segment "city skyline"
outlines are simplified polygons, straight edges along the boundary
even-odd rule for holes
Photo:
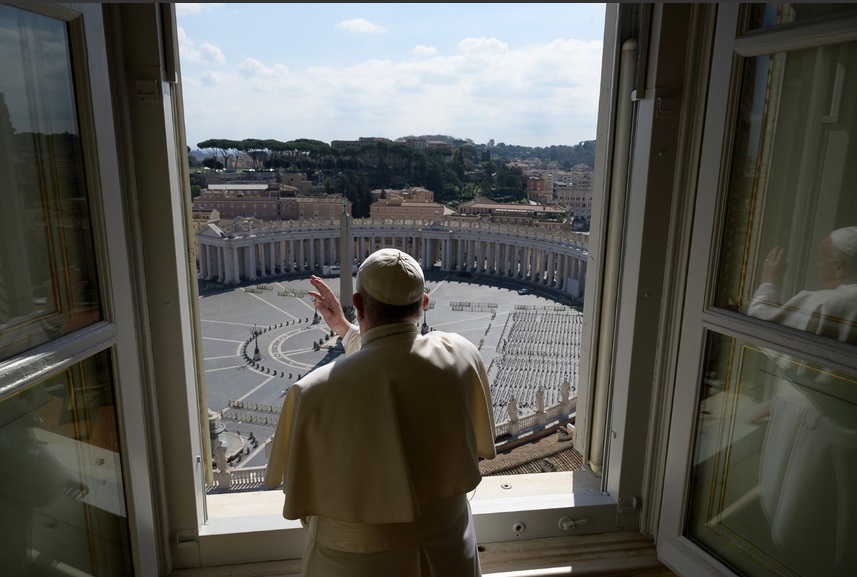
[[[595,138],[600,77],[604,13],[604,4],[497,4],[486,10],[484,4],[216,4],[176,4],[187,143],[193,150],[199,142],[213,138],[290,140],[308,138],[327,142],[372,137],[390,138],[439,134],[472,139],[477,145],[490,142],[524,146],[572,145]]]

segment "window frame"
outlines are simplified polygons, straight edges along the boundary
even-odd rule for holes
[[[152,466],[149,441],[138,432],[148,430],[146,414],[142,409],[147,402],[142,376],[138,335],[139,319],[128,256],[129,246],[126,222],[115,215],[124,214],[126,206],[121,194],[122,184],[117,153],[118,147],[110,86],[111,74],[102,8],[97,4],[61,4],[10,2],[11,7],[65,22],[67,27],[73,85],[89,208],[103,319],[93,324],[0,362],[0,392],[4,397],[45,379],[105,350],[110,353],[120,437],[122,472],[135,572],[140,575],[155,574],[159,568],[159,545],[150,528],[157,523],[155,511],[151,507]]]
[[[679,497],[664,501],[657,536],[658,557],[678,574],[735,576],[735,573],[684,535],[694,448],[696,417],[705,359],[706,333],[712,332],[781,350],[839,370],[854,372],[854,347],[810,334],[803,334],[738,313],[717,308],[714,303],[714,291],[719,260],[718,249],[722,239],[731,164],[735,119],[739,96],[743,58],[857,39],[857,18],[836,16],[824,20],[790,25],[742,35],[740,29],[747,5],[721,4],[718,10],[709,87],[709,97],[705,114],[705,131],[699,165],[699,177],[693,188],[696,200],[688,271],[685,283],[686,302],[680,329],[680,352],[676,368],[674,401],[668,440],[669,448],[664,481],[664,493]]]
[[[260,492],[260,498],[277,502],[270,515],[251,515],[243,517],[209,518],[205,509],[206,498],[199,465],[200,443],[186,440],[187,432],[184,426],[174,430],[175,419],[163,420],[162,435],[171,439],[171,446],[165,450],[165,463],[176,459],[183,462],[184,473],[176,476],[167,471],[167,500],[171,503],[181,503],[180,510],[170,510],[175,532],[170,541],[173,565],[178,568],[300,558],[303,549],[304,533],[299,521],[285,520],[281,515],[282,491]],[[639,507],[626,505],[624,516],[619,510],[619,501],[602,486],[601,479],[590,479],[583,484],[588,490],[560,494],[502,499],[480,499],[480,488],[471,502],[480,543],[610,532],[637,528]],[[606,7],[604,59],[611,64],[602,66],[603,80],[602,107],[599,113],[599,139],[610,140],[611,113],[617,99],[613,80],[619,12],[618,6],[610,5]],[[204,392],[168,390],[159,391],[160,404],[169,403],[177,416],[193,420],[192,429],[200,429],[196,407],[204,401]],[[150,285],[186,283],[169,268],[147,271]],[[637,432],[621,442],[642,453],[646,435]],[[161,308],[149,307],[154,324],[172,324],[165,317],[172,313]],[[571,531],[562,530],[558,522],[565,516],[588,521]],[[622,460],[610,464],[612,481],[621,479]],[[183,254],[188,232],[185,228],[185,239],[176,239],[175,251]],[[515,522],[524,522],[527,528],[519,537],[513,529]],[[607,182],[608,174],[597,168],[595,179]],[[146,239],[147,231],[142,231],[143,253],[151,252]],[[593,214],[608,210],[593,199]],[[596,275],[587,274],[587,281],[597,291]],[[584,431],[577,442],[584,444],[589,436]],[[140,204],[148,202],[140,190],[137,194]],[[198,462],[191,476],[187,462]],[[502,483],[503,477],[491,477],[489,483]],[[197,312],[193,307],[186,312],[192,316]],[[591,473],[583,471],[581,477],[590,477]],[[638,486],[631,493],[640,494]],[[184,363],[194,362],[190,357]]]

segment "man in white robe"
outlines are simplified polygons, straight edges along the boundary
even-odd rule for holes
[[[359,325],[349,323],[336,296],[320,278],[312,276],[314,306],[331,329],[342,337],[346,355],[311,372],[288,389],[274,437],[264,483],[271,487],[282,485],[285,495],[284,518],[301,520],[308,527],[302,573],[306,577],[395,575],[399,577],[473,577],[481,575],[471,511],[466,495],[480,483],[479,459],[495,457],[493,414],[486,368],[477,347],[460,335],[434,330],[422,336],[417,326],[428,300],[421,267],[412,257],[396,249],[382,249],[369,256],[359,268],[353,300]]]
[[[768,254],[762,269],[761,283],[752,296],[748,310],[749,315],[807,332],[825,336],[852,344],[857,344],[857,226],[837,229],[820,241],[817,250],[817,267],[822,287],[818,290],[802,290],[785,302],[781,302],[780,287],[787,265],[784,259],[784,248],[774,247]]]
[[[776,364],[779,376],[772,402],[758,416],[770,416],[762,446],[759,482],[761,505],[771,527],[771,537],[792,570],[807,576],[829,577],[852,575],[857,563],[857,501],[853,486],[857,479],[857,390],[847,378],[824,367],[811,366],[796,357],[766,350]],[[817,266],[822,287],[818,290],[803,290],[781,304],[779,288],[786,268],[783,249],[775,246],[768,254],[762,270],[762,283],[752,295],[748,315],[785,326],[857,345],[857,226],[835,230],[819,242],[817,249]]]

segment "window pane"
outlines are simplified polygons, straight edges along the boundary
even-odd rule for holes
[[[797,574],[807,577],[831,577],[852,575],[857,562],[857,500],[852,486],[857,474],[857,377],[835,372],[822,366],[749,343],[720,335],[710,334],[705,377],[699,408],[687,532],[689,537],[745,575],[770,575]]]
[[[810,21],[857,10],[857,5],[844,3],[755,3],[750,5],[750,14],[747,26],[748,31],[769,29],[787,24]]]
[[[88,203],[77,120],[66,23],[7,6],[0,6],[0,123],[0,179],[3,183],[3,208],[8,217],[0,228],[0,361],[100,319],[101,315],[94,263]]]
[[[102,352],[65,372],[0,401],[0,513],[0,566],[4,575],[78,575],[125,576],[133,574],[124,492],[111,363],[108,352]],[[47,567],[59,568],[58,572],[47,572]]]
[[[715,300],[715,305],[804,331],[857,345],[857,196],[857,146],[854,138],[857,126],[853,103],[857,97],[857,75],[850,73],[857,65],[857,42],[839,44],[751,58],[744,61],[742,95],[739,105],[727,210]]]

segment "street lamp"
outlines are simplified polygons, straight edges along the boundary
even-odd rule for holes
[[[256,362],[260,361],[262,357],[259,350],[258,343],[258,337],[262,331],[254,324],[253,329],[250,329],[251,334],[255,341],[255,349],[252,361]]]

